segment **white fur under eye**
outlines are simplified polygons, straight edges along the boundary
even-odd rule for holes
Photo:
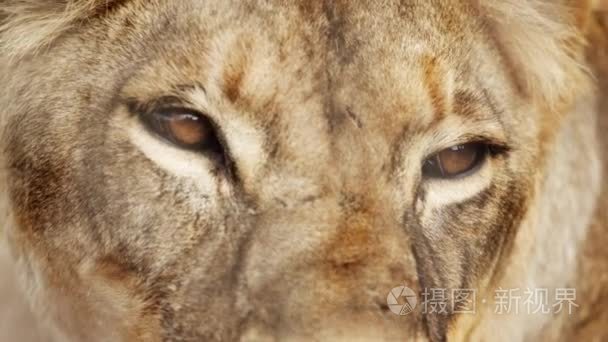
[[[479,169],[461,178],[451,179],[431,179],[425,180],[424,188],[426,193],[425,200],[425,211],[434,209],[443,206],[464,201],[476,195],[486,189],[491,184],[492,168],[493,161],[489,155],[480,165]]]
[[[130,120],[128,127],[128,133],[131,140],[144,154],[147,157],[168,172],[176,176],[195,179],[197,184],[204,190],[211,191],[215,188],[215,181],[211,171],[214,166],[213,162],[206,157],[195,152],[183,150],[167,143],[149,133],[138,120]]]

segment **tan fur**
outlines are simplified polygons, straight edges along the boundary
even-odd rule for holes
[[[608,94],[608,9],[604,0],[314,1],[0,0],[0,121],[0,302],[0,340],[40,341],[363,340],[497,341],[607,339],[604,304],[608,304],[606,234]],[[219,127],[230,164],[222,165],[200,153],[179,149],[148,132],[138,119],[137,107],[152,107],[167,96],[181,105],[203,113]],[[475,288],[478,292],[476,314],[423,314],[419,308],[406,317],[389,312],[385,297],[393,287],[405,284],[419,294],[429,288]],[[491,303],[497,288],[559,288],[576,287],[578,308],[573,315],[496,314]],[[499,149],[474,173],[456,180],[425,179],[420,175],[423,159],[444,148],[481,139]]]
[[[480,1],[480,5],[483,11],[488,13],[488,18],[492,21],[490,25],[506,50],[505,55],[513,56],[512,66],[516,74],[528,75],[527,79],[520,79],[522,90],[533,94],[537,92],[545,97],[543,101],[551,104],[560,102],[560,97],[567,96],[572,96],[576,94],[575,87],[580,87],[583,76],[583,67],[580,63],[582,37],[574,28],[576,16],[575,8],[571,7],[563,1],[527,1],[524,7],[520,1]]]
[[[5,53],[4,56],[10,59],[17,59],[36,52],[50,44],[64,32],[84,22],[93,14],[105,11],[114,1],[108,0],[71,0],[53,1],[19,0],[17,1],[4,1],[0,2],[1,7],[0,12],[3,22],[0,26],[1,37],[0,46]]]

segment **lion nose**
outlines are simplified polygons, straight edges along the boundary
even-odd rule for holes
[[[415,263],[406,233],[397,222],[383,218],[383,214],[377,209],[359,207],[337,216],[305,216],[299,213],[297,224],[287,226],[281,225],[283,218],[273,217],[273,222],[279,222],[277,226],[267,228],[265,239],[252,242],[250,252],[253,256],[247,266],[246,290],[250,311],[246,325],[247,336],[261,336],[265,334],[280,336],[279,340],[363,340],[390,340],[419,339],[425,332],[421,311],[417,310],[414,302],[403,302],[408,298],[418,298],[410,295],[420,293]],[[269,233],[278,240],[273,244],[268,243]],[[274,258],[273,253],[281,254],[281,259]],[[281,245],[287,238],[291,243]],[[315,205],[325,205],[320,202]],[[284,249],[278,249],[280,244]]]

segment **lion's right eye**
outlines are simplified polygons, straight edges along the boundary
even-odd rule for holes
[[[202,114],[192,110],[181,108],[168,107],[141,114],[141,120],[149,131],[178,147],[184,149],[214,154],[219,155],[223,154],[223,149],[213,124],[209,118]]]

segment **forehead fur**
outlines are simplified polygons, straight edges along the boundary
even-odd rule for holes
[[[568,101],[581,91],[586,76],[579,63],[582,54],[583,38],[577,20],[582,9],[595,2],[584,0],[502,0],[498,1],[476,0],[469,0],[478,8],[483,20],[503,49],[501,53],[512,69],[512,73],[517,76],[522,90],[551,107]],[[0,55],[3,59],[13,61],[51,45],[54,40],[72,27],[94,16],[103,16],[113,5],[126,2],[122,0],[0,0]]]

